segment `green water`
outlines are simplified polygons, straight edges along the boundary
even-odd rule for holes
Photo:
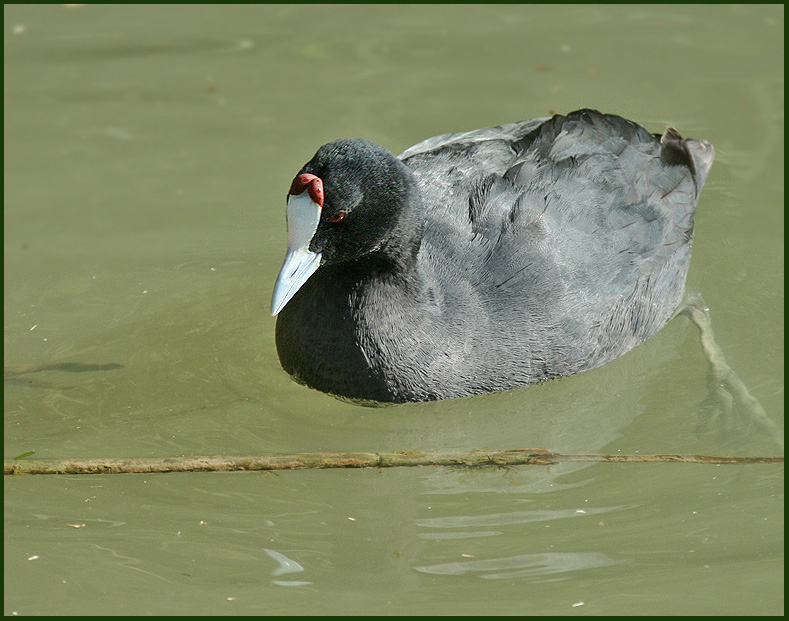
[[[5,5],[4,357],[6,366],[39,365],[42,371],[7,374],[5,386],[5,458],[34,450],[36,458],[129,457],[312,451],[371,451],[541,447],[560,452],[633,453],[782,454],[782,449],[741,403],[719,409],[695,326],[680,316],[646,344],[601,369],[522,390],[459,400],[376,409],[357,407],[294,384],[278,367],[268,304],[285,248],[284,197],[293,176],[321,143],[361,135],[398,152],[428,136],[591,107],[625,116],[659,132],[667,123],[714,144],[718,154],[699,206],[688,289],[704,295],[725,358],[774,422],[783,429],[783,6],[199,5]],[[779,614],[783,612],[783,466],[576,465],[500,470],[419,469],[137,476],[5,477],[5,614]]]

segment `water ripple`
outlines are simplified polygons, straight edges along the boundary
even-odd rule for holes
[[[490,526],[496,526],[534,522],[551,521],[560,519],[580,517],[590,515],[614,512],[629,507],[621,506],[612,507],[553,510],[539,510],[498,513],[476,516],[453,516],[423,519],[416,522],[418,526],[430,528],[450,528]]]
[[[465,561],[424,566],[413,568],[422,573],[442,575],[461,575],[476,572],[483,579],[497,579],[566,573],[618,564],[624,561],[612,559],[603,553],[595,552],[569,553],[548,553],[528,554],[484,560]]]

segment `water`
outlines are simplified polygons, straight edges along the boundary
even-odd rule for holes
[[[646,344],[601,369],[526,389],[460,400],[374,409],[347,404],[297,385],[278,368],[268,298],[285,250],[284,197],[292,177],[318,146],[334,138],[363,136],[399,152],[424,137],[590,107],[620,114],[659,132],[667,124],[715,144],[718,155],[699,207],[688,289],[702,292],[726,358],[774,422],[783,427],[783,6],[419,6],[415,5],[119,6],[5,6],[5,156],[4,267],[5,365],[39,365],[40,371],[7,375],[5,387],[5,457],[33,450],[37,458],[130,457],[313,451],[371,451],[541,447],[560,452],[637,453],[782,454],[782,450],[739,403],[719,413],[695,326],[680,316]],[[574,465],[497,470],[414,469],[137,476],[5,477],[5,614],[780,614],[783,610],[783,467],[658,464]]]

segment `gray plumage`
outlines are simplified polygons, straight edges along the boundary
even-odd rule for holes
[[[317,175],[323,182],[326,203],[309,250],[322,253],[321,265],[279,313],[275,339],[282,367],[298,381],[317,389],[352,399],[397,402],[450,398],[517,387],[599,366],[624,354],[663,327],[681,301],[690,255],[695,207],[715,152],[705,141],[685,140],[671,127],[660,137],[623,118],[584,109],[571,114],[434,137],[409,148],[397,158],[377,145],[356,138],[325,144],[300,172]],[[340,209],[346,217],[339,223],[328,219]]]

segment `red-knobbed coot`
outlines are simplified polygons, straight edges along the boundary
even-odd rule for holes
[[[358,401],[402,402],[444,399],[514,388],[596,367],[620,356],[655,333],[666,323],[681,301],[690,257],[695,207],[715,154],[711,143],[683,139],[673,127],[656,136],[629,120],[588,109],[573,113],[430,138],[396,155],[364,139],[343,139],[324,144],[294,178],[287,199],[288,247],[286,258],[274,288],[271,311],[277,317],[276,344],[282,367],[296,380],[318,390]]]

